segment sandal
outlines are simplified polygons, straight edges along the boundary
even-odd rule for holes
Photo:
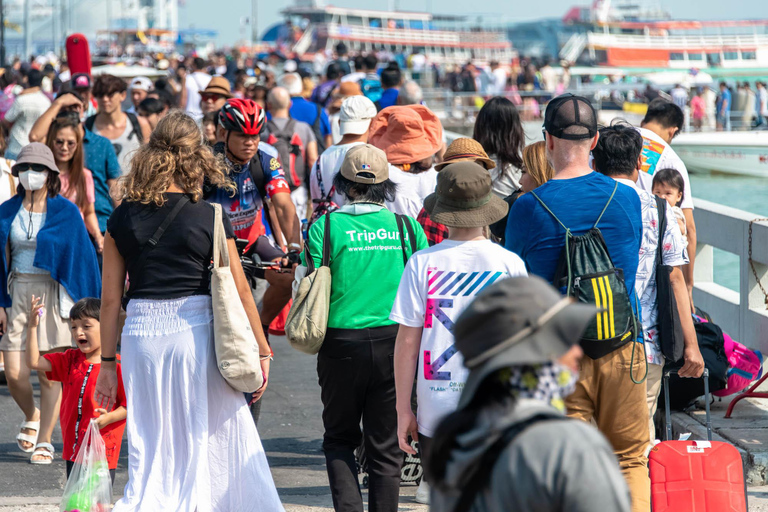
[[[53,462],[55,450],[52,444],[48,443],[40,443],[36,445],[36,446],[32,455],[30,459],[30,463],[36,465],[49,465]],[[42,460],[34,460],[35,457],[42,457]]]
[[[16,437],[17,446],[23,453],[30,453],[34,451],[37,442],[39,429],[40,429],[40,421],[24,421],[19,425],[20,432]],[[21,432],[23,429],[34,430],[34,435],[28,434]],[[22,442],[29,442],[32,446],[26,449],[22,444]]]

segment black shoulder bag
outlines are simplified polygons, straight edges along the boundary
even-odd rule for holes
[[[183,194],[172,210],[165,218],[157,229],[144,245],[134,266],[133,271],[140,270],[144,267],[150,252],[158,243],[169,226],[175,219],[183,208],[189,201],[189,197]],[[141,279],[142,273],[137,276],[129,276],[129,290],[137,290],[144,280]],[[125,295],[121,301],[125,310],[130,299]]]
[[[659,236],[655,267],[655,276],[657,291],[657,306],[658,310],[657,327],[662,352],[668,363],[675,363],[682,359],[684,354],[684,338],[675,296],[672,288],[670,276],[674,268],[663,264],[663,258],[664,236],[667,224],[666,211],[667,203],[665,199],[656,197],[656,204],[659,216]]]

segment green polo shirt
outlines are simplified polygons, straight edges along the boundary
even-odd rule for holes
[[[389,317],[404,267],[400,237],[395,215],[381,205],[360,203],[346,205],[331,214],[330,239],[330,267],[332,278],[331,300],[328,324],[329,328],[359,329],[378,327],[394,324]],[[310,228],[308,237],[310,254],[316,266],[321,265],[326,215],[317,220]],[[422,228],[413,218],[405,217],[412,227],[416,237],[416,246],[419,250],[429,247]],[[406,254],[410,257],[412,252],[408,232],[404,228]],[[302,261],[306,266],[306,252],[302,257]]]

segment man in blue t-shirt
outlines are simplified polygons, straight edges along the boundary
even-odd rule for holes
[[[301,96],[303,89],[302,80],[299,74],[295,73],[287,73],[278,79],[278,85],[285,88],[289,93],[291,97],[291,105],[289,111],[290,117],[299,121],[306,123],[312,127],[318,144],[318,153],[321,154],[325,149],[333,144],[331,133],[331,125],[326,111],[319,105],[308,100]]]
[[[579,96],[566,95],[553,99],[547,107],[544,124],[547,156],[556,172],[554,178],[534,191],[553,213],[548,212],[532,194],[523,194],[510,209],[504,246],[521,256],[530,272],[552,282],[560,256],[565,244],[565,229],[554,219],[553,214],[576,236],[583,235],[592,228],[597,220],[614,266],[623,270],[627,290],[633,305],[637,303],[634,289],[643,229],[639,196],[633,189],[595,172],[589,166],[590,153],[598,141],[596,112],[588,100]],[[586,421],[595,420],[599,428],[612,444],[632,495],[633,512],[648,511],[650,507],[650,485],[645,451],[649,443],[648,418],[645,383],[634,384],[630,374],[638,381],[645,374],[645,359],[641,337],[638,341],[631,341],[597,360],[584,355],[575,391],[566,400],[568,415]]]

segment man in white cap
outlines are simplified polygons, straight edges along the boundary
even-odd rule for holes
[[[148,77],[140,76],[133,79],[130,84],[130,94],[132,106],[125,111],[136,115],[139,104],[147,97],[150,92],[154,90],[154,84]]]
[[[345,97],[342,103],[340,113],[340,130],[342,137],[339,143],[328,148],[320,157],[310,173],[309,179],[310,187],[310,194],[314,206],[322,200],[330,200],[340,206],[346,203],[345,197],[336,191],[332,189],[333,178],[339,171],[348,150],[355,146],[367,143],[368,139],[368,131],[372,120],[378,113],[373,102],[363,95]]]

